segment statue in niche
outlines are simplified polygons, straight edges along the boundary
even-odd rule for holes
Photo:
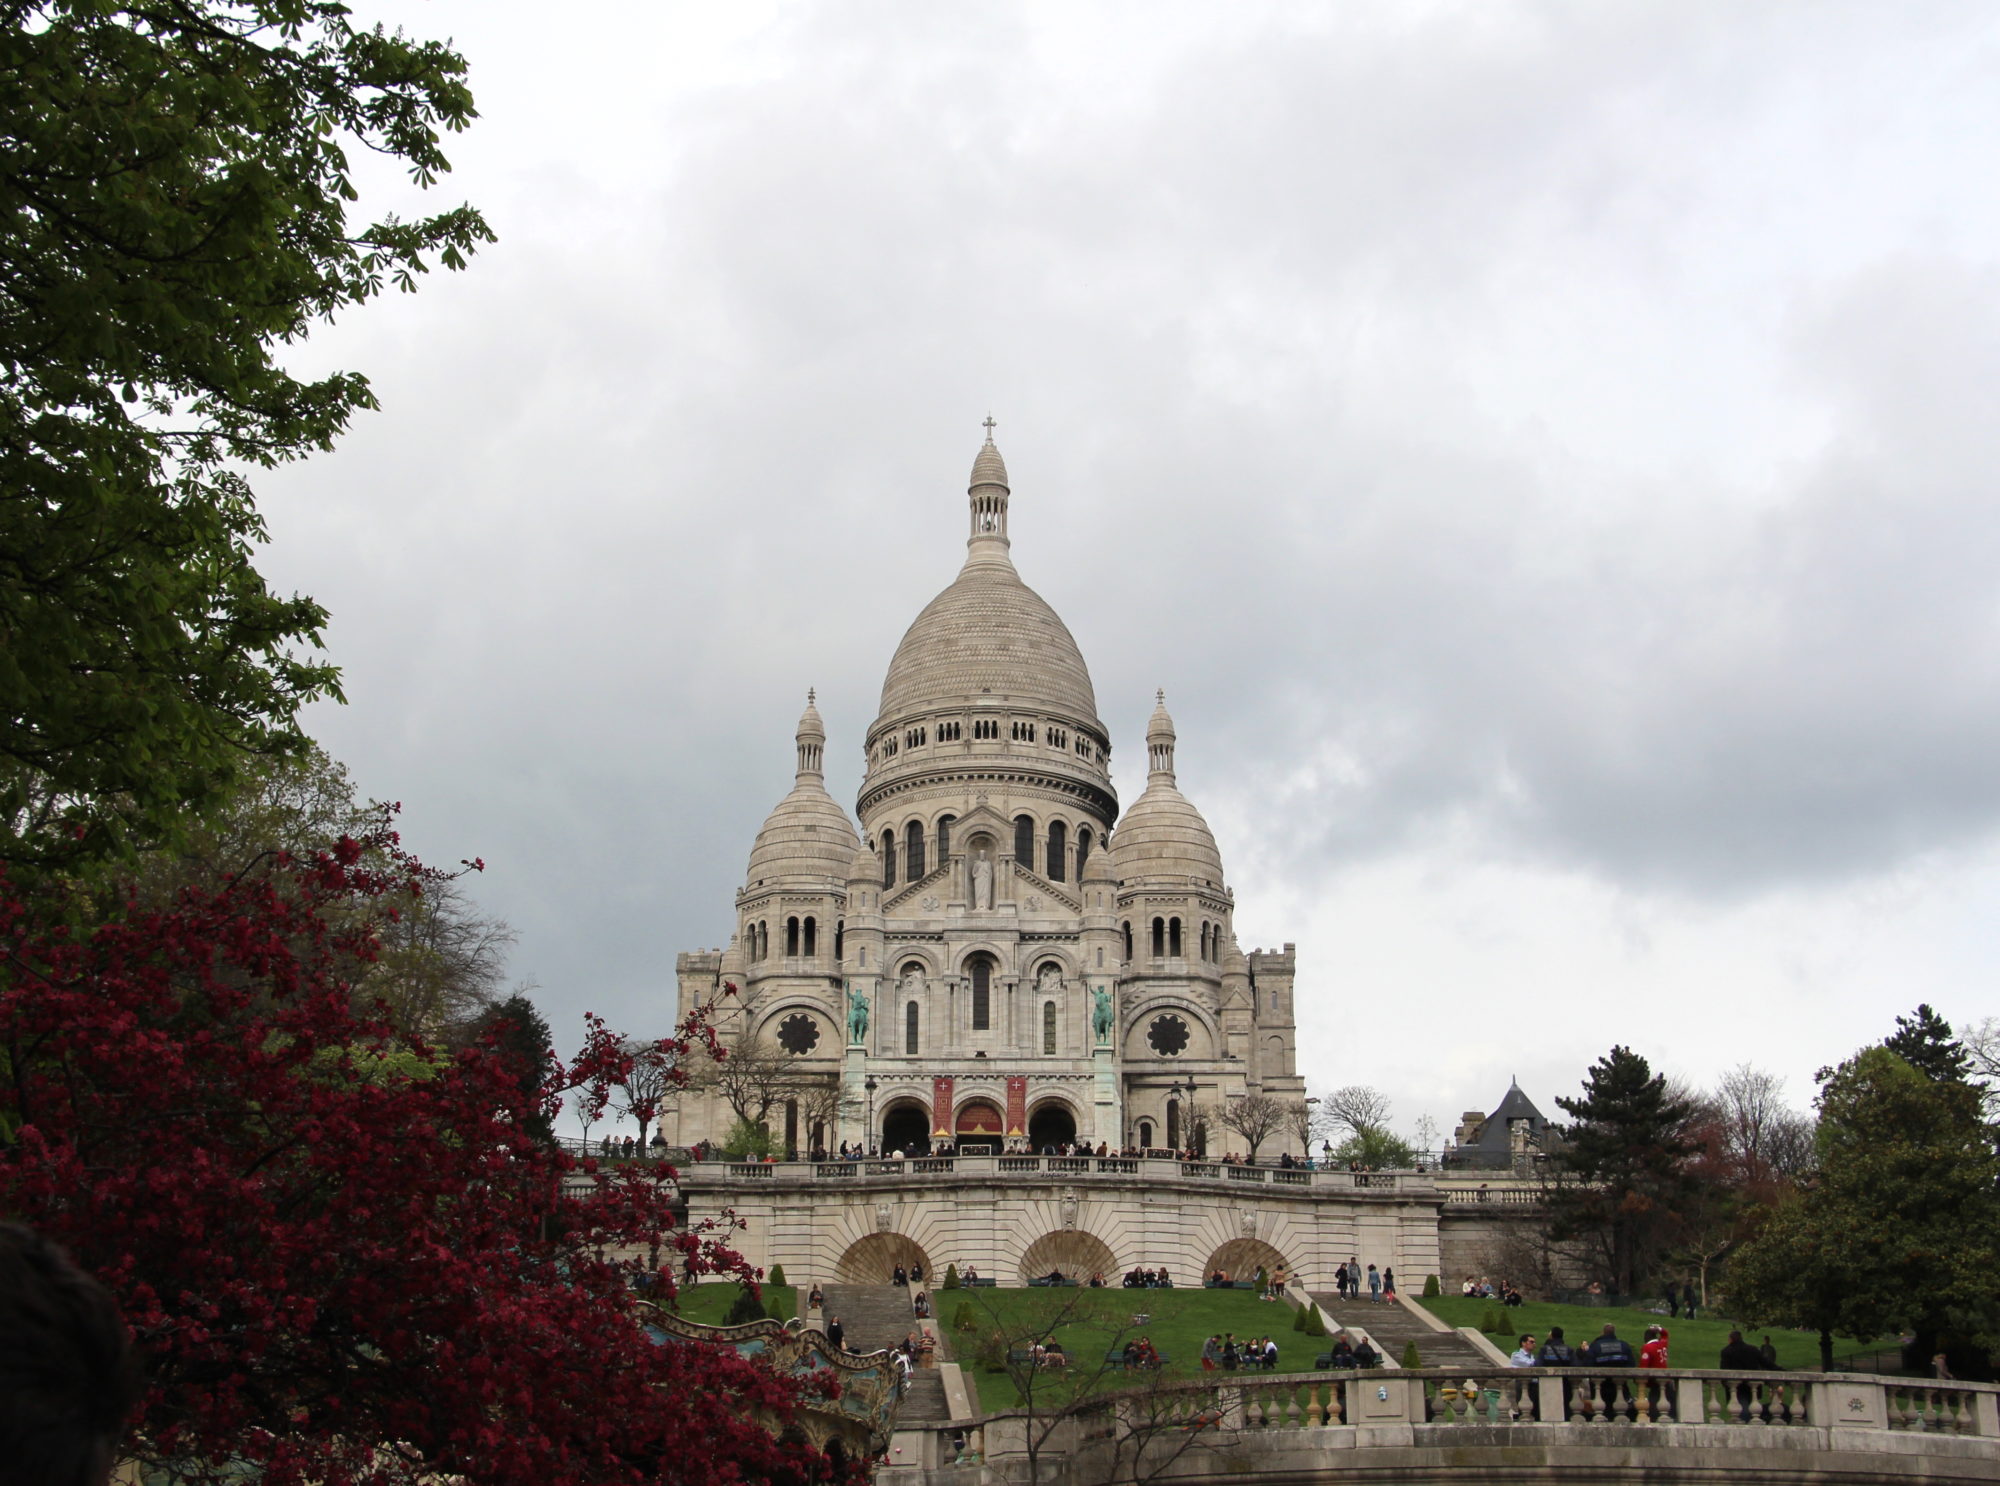
[[[1114,1020],[1113,1000],[1108,989],[1100,985],[1093,992],[1093,1025],[1097,1044],[1102,1045],[1108,1044]]]
[[[901,993],[907,997],[920,997],[927,987],[921,969],[913,963],[905,967],[900,984]]]
[[[865,1045],[870,1016],[868,1001],[864,993],[852,987],[850,981],[849,989],[848,1025],[851,1045]]]
[[[1060,967],[1053,963],[1046,963],[1039,969],[1036,988],[1038,995],[1049,997],[1057,996],[1062,990],[1064,983]]]
[[[993,909],[993,866],[986,846],[982,844],[971,862],[972,904],[973,909]]]

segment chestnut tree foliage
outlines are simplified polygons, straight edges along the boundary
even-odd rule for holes
[[[350,155],[400,161],[417,187],[430,187],[449,167],[439,140],[475,117],[462,58],[448,46],[355,26],[339,0],[0,0],[0,862],[61,866],[170,836],[183,809],[224,789],[247,756],[300,749],[299,708],[338,691],[336,671],[312,656],[326,615],[311,599],[270,593],[251,560],[264,534],[244,472],[327,449],[372,397],[365,377],[342,371],[303,381],[285,369],[280,353],[313,325],[394,285],[407,290],[435,264],[457,269],[490,231],[469,205],[411,219],[349,220],[359,194]]]
[[[628,1301],[629,1286],[650,1272],[657,1287],[706,1271],[755,1279],[721,1239],[675,1227],[669,1168],[634,1164],[606,1173],[537,1136],[565,1092],[596,1098],[630,1072],[625,1041],[596,1028],[582,1056],[535,1081],[495,1037],[448,1051],[370,1011],[347,977],[379,952],[374,922],[433,878],[381,831],[308,857],[272,853],[250,870],[107,911],[88,888],[43,881],[27,890],[0,879],[0,1209],[62,1243],[116,1295],[142,1350],[150,1385],[127,1452],[191,1481],[238,1479],[253,1465],[271,1486],[460,1480],[474,1486],[829,1479],[825,1459],[774,1434],[799,1403],[803,1386],[729,1350],[649,1342]],[[658,1049],[676,1060],[711,1035],[698,1023]]]

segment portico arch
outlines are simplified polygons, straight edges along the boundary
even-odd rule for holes
[[[1046,1234],[1029,1245],[1020,1259],[1019,1277],[1024,1282],[1058,1272],[1066,1279],[1087,1285],[1092,1275],[1103,1275],[1108,1283],[1116,1283],[1117,1262],[1108,1245],[1096,1236],[1080,1231],[1063,1230]]]
[[[1004,1136],[1004,1121],[999,1107],[992,1099],[981,1097],[967,1100],[958,1111],[954,1129],[954,1135],[960,1151],[969,1154],[981,1151],[998,1152],[1002,1147]]]
[[[1289,1274],[1291,1266],[1282,1253],[1270,1244],[1257,1239],[1239,1238],[1225,1242],[1211,1253],[1202,1271],[1203,1279],[1221,1269],[1232,1280],[1253,1279],[1260,1268],[1271,1274],[1282,1266]]]
[[[850,1245],[837,1262],[835,1272],[837,1282],[845,1284],[886,1284],[892,1282],[894,1270],[899,1266],[907,1272],[920,1265],[928,1280],[933,1268],[923,1247],[905,1234],[891,1232],[871,1233]]]
[[[1068,1102],[1058,1097],[1048,1097],[1033,1106],[1029,1113],[1028,1138],[1031,1149],[1038,1152],[1046,1146],[1070,1144],[1076,1140],[1078,1127],[1075,1112]]]
[[[920,1154],[928,1148],[931,1128],[927,1109],[922,1102],[913,1098],[902,1098],[891,1102],[881,1113],[881,1150],[884,1156],[897,1149]]]

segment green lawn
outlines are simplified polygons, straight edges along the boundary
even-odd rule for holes
[[[739,1286],[733,1282],[710,1280],[697,1285],[683,1288],[679,1293],[676,1308],[678,1313],[687,1320],[719,1326],[739,1293]],[[797,1314],[798,1298],[794,1287],[766,1285],[761,1288],[767,1307],[775,1297],[782,1297],[788,1303],[787,1316]]]
[[[1290,1329],[1295,1311],[1282,1303],[1261,1301],[1250,1290],[1171,1289],[1167,1290],[984,1288],[932,1292],[954,1356],[977,1386],[981,1407],[990,1411],[1020,1406],[1022,1400],[1012,1375],[987,1363],[1005,1350],[994,1338],[1024,1349],[1035,1336],[1056,1338],[1075,1361],[1060,1377],[1047,1369],[1036,1376],[1036,1392],[1044,1401],[1124,1381],[1125,1373],[1102,1368],[1106,1351],[1143,1334],[1170,1360],[1163,1376],[1181,1380],[1202,1376],[1199,1361],[1202,1342],[1211,1334],[1234,1332],[1239,1343],[1254,1335],[1270,1334],[1279,1344],[1278,1372],[1309,1371],[1316,1355],[1331,1346],[1329,1337],[1307,1337]],[[969,1333],[954,1328],[961,1304],[971,1306],[977,1328]],[[1144,1324],[1134,1324],[1136,1315],[1150,1315]]]
[[[1544,1340],[1551,1325],[1561,1325],[1570,1344],[1579,1348],[1598,1335],[1605,1324],[1615,1324],[1619,1336],[1638,1349],[1648,1325],[1665,1324],[1670,1332],[1669,1361],[1676,1367],[1715,1368],[1733,1322],[1703,1314],[1695,1321],[1669,1319],[1666,1315],[1636,1308],[1568,1306],[1530,1301],[1510,1310],[1490,1301],[1454,1296],[1421,1299],[1420,1304],[1453,1326],[1477,1326],[1489,1306],[1507,1315],[1507,1333],[1490,1337],[1503,1351],[1511,1352],[1524,1331]],[[1780,1369],[1815,1372],[1820,1365],[1817,1333],[1779,1328],[1754,1328],[1745,1333],[1747,1341],[1758,1346],[1768,1333],[1777,1351]],[[1877,1344],[1861,1347],[1845,1342],[1837,1349],[1836,1356],[1875,1351]]]

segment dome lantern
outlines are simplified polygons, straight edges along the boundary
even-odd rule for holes
[[[984,423],[988,436],[975,458],[968,489],[971,527],[968,540],[969,562],[986,561],[1006,562],[1009,543],[1007,532],[1009,491],[1006,468],[991,434],[995,424],[990,413]]]

